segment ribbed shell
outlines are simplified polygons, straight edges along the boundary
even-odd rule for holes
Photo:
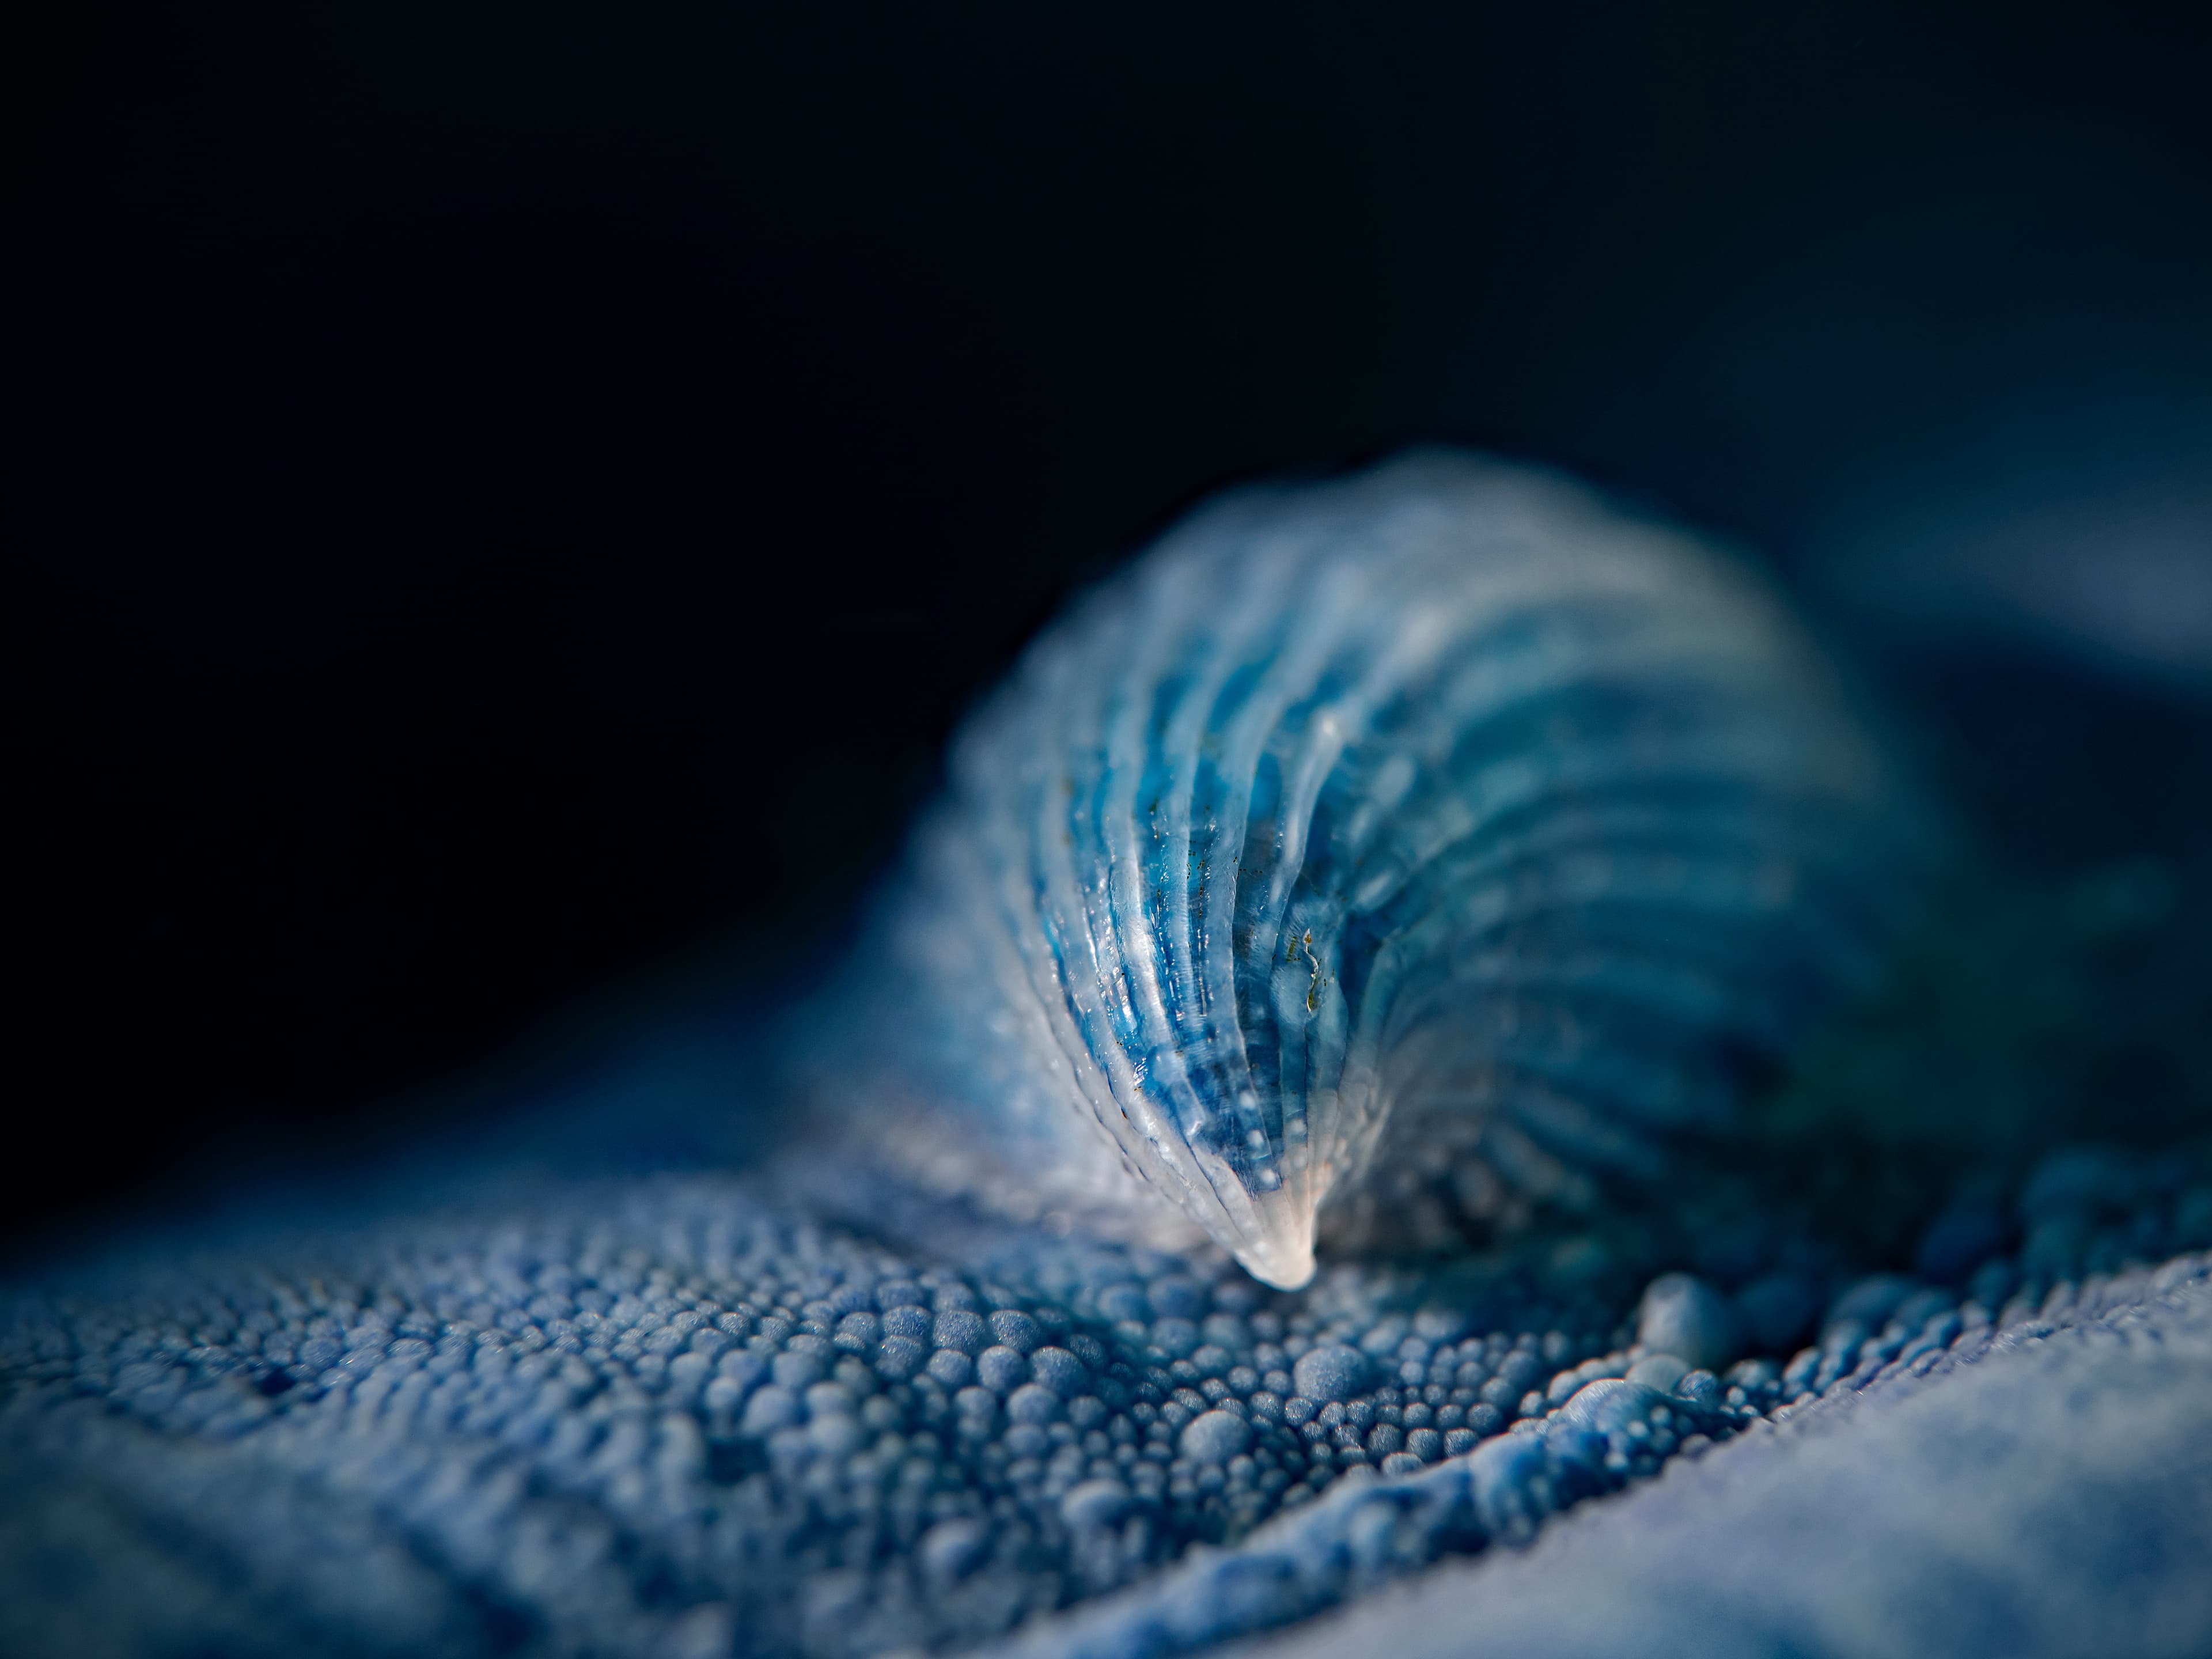
[[[1593,1178],[1650,1178],[1677,1138],[1729,1123],[1744,1056],[1781,1052],[1863,945],[1882,784],[1814,652],[1745,574],[1677,534],[1623,518],[1557,479],[1452,454],[1421,453],[1340,483],[1245,492],[1202,509],[1044,635],[957,741],[947,799],[923,826],[889,949],[908,1000],[887,1017],[928,1032],[942,1090],[967,1102],[976,1140],[1044,1186],[1115,1153],[1267,1282],[1292,1287],[1312,1275],[1317,1216],[1448,1198],[1476,1219],[1590,1196]]]

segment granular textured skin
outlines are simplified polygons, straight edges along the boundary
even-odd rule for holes
[[[1867,1656],[1918,1653],[2201,1655],[2212,1623],[2212,1261],[2191,1257],[2091,1288],[2000,1329],[1983,1328],[1735,1447],[1678,1467],[1630,1504],[1589,1506],[1527,1551],[1445,1568],[1410,1594],[1370,1602],[1264,1648],[1270,1659],[1328,1659],[1338,1654],[1540,1656],[1613,1652],[1745,1659],[1779,1652]]]
[[[986,1648],[1091,1655],[1191,1652],[1322,1612],[1450,1559],[1524,1544],[1586,1499],[1620,1511],[1612,1536],[1676,1488],[1649,1478],[1688,1452],[1717,1469],[1788,1458],[1792,1419],[1864,1394],[1820,1444],[1866,1437],[1886,1501],[1942,1503],[1962,1470],[1929,1454],[1926,1430],[1883,1429],[1899,1397],[1942,1399],[1988,1351],[2021,1351],[2058,1332],[2082,1354],[2020,1418],[2021,1433],[2066,1434],[2072,1381],[2099,1364],[2097,1310],[2132,1307],[2123,1346],[2171,1340],[2175,1370],[2142,1384],[2153,1395],[2204,1389],[2199,1310],[2179,1321],[2173,1297],[2201,1295],[2202,1259],[2082,1278],[2085,1266],[2201,1224],[2202,1176],[2069,1152],[2028,1182],[2026,1200],[2064,1203],[2087,1158],[2103,1208],[2075,1208],[2071,1264],[1990,1258],[1963,1290],[1877,1276],[1839,1285],[1817,1339],[1796,1353],[1751,1357],[1719,1377],[1635,1345],[1638,1297],[1602,1302],[1522,1267],[1480,1285],[1459,1271],[1342,1267],[1302,1293],[1267,1292],[1216,1253],[1180,1256],[883,1202],[882,1233],[930,1232],[931,1251],[793,1211],[768,1194],[787,1182],[696,1172],[511,1186],[356,1224],[246,1234],[196,1257],[162,1243],[16,1288],[1,1351],[0,1468],[14,1499],[0,1528],[0,1646],[17,1652],[834,1655]],[[2168,1460],[2111,1476],[2146,1503],[2196,1474]],[[1770,1537],[1760,1547],[1781,1573],[1792,1547]]]

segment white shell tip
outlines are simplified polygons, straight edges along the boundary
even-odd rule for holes
[[[1301,1289],[1311,1281],[1317,1269],[1310,1232],[1301,1242],[1272,1241],[1250,1244],[1235,1251],[1237,1261],[1253,1277],[1274,1288],[1287,1291]]]

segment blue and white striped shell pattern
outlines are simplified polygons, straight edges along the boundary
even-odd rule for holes
[[[1625,517],[1559,479],[1462,455],[1425,452],[1337,483],[1243,491],[1201,509],[1046,633],[956,741],[946,798],[923,824],[887,946],[901,997],[875,1016],[922,1033],[941,1059],[927,1089],[965,1103],[950,1121],[1042,1191],[1116,1163],[1194,1219],[1263,1281],[1295,1287],[1314,1273],[1316,1231],[1334,1213],[1386,1231],[1496,1224],[1547,1204],[1588,1204],[1608,1180],[1651,1179],[1682,1139],[1727,1128],[1740,1109],[1744,1058],[1779,1055],[1863,958],[1883,879],[1873,854],[1888,786],[1815,651],[1750,576],[1679,533]]]

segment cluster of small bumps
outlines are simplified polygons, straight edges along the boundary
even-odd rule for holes
[[[212,1448],[247,1480],[305,1486],[433,1565],[459,1605],[514,1621],[562,1652],[619,1642],[656,1620],[696,1649],[837,1655],[969,1645],[1073,1604],[1162,1577],[1194,1544],[1265,1543],[1341,1564],[1367,1492],[1444,1493],[1438,1524],[1370,1564],[1383,1576],[1440,1551],[1524,1537],[1547,1513],[1806,1404],[2095,1296],[2079,1274],[2153,1259],[2212,1230],[2212,1188],[2097,1153],[2049,1162],[2012,1210],[2023,1246],[1936,1285],[1884,1274],[1845,1285],[1800,1352],[1758,1351],[1778,1295],[1772,1275],[1729,1292],[1683,1273],[1662,1276],[1628,1309],[1553,1297],[1526,1282],[1502,1318],[1411,1299],[1404,1274],[1344,1268],[1304,1293],[1266,1292],[1216,1255],[1194,1262],[1121,1246],[1011,1233],[953,1265],[782,1212],[729,1179],[664,1177],[486,1226],[423,1221],[284,1250],[281,1272],[236,1259],[155,1274],[137,1267],[129,1295],[89,1285],[18,1302],[1,1352],[0,1441],[21,1468],[66,1471],[93,1457],[151,1513],[201,1504],[208,1474],[163,1451]],[[1293,1616],[1351,1589],[1339,1566],[1325,1582],[1234,1613],[1245,1626]],[[1946,1215],[1929,1230],[1936,1252],[1967,1223]],[[448,1632],[457,1651],[482,1638],[465,1618]]]

